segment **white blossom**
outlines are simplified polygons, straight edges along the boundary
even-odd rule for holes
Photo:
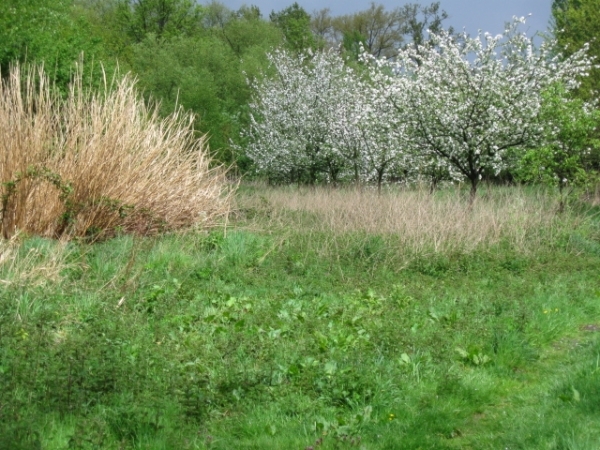
[[[255,100],[251,105],[251,128],[244,133],[249,140],[246,153],[255,163],[258,171],[287,180],[313,182],[319,177],[335,181],[341,178],[347,178],[359,181],[374,179],[381,183],[385,175],[400,163],[407,163],[408,157],[401,158],[404,126],[396,121],[397,116],[389,98],[348,66],[342,57],[333,50],[296,56],[279,49],[268,56],[276,75],[255,84]]]
[[[393,61],[373,61],[369,54],[362,57],[371,64],[371,78],[388,93],[397,113],[396,122],[404,123],[414,152],[419,153],[424,165],[433,162],[446,167],[449,173],[470,181],[473,195],[484,174],[497,174],[510,167],[509,149],[535,145],[542,139],[544,128],[539,122],[543,90],[560,81],[569,89],[577,88],[580,76],[585,76],[591,67],[590,61],[585,55],[585,48],[564,60],[555,56],[553,42],[547,40],[537,49],[532,39],[517,30],[526,18],[515,18],[502,35],[479,34],[473,38],[464,33],[458,38],[444,31],[431,35],[431,44],[401,51]]]

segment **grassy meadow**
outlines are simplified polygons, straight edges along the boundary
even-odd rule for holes
[[[16,234],[0,243],[0,449],[572,449],[597,449],[600,441],[600,213],[597,199],[577,200],[561,215],[552,193],[532,188],[483,187],[475,204],[469,207],[468,192],[448,188],[432,194],[416,189],[385,191],[380,197],[372,190],[275,188],[248,184],[240,186],[228,222],[209,231],[192,231],[143,237],[122,233],[96,242],[85,237],[66,241]]]

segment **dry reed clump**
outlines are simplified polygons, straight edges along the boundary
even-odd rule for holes
[[[118,230],[146,234],[198,225],[209,226],[228,213],[231,195],[224,169],[210,168],[206,139],[194,137],[193,117],[180,109],[167,118],[160,118],[156,107],[149,108],[136,92],[134,80],[128,76],[110,83],[105,80],[103,92],[84,88],[81,73],[76,74],[66,98],[60,97],[41,68],[22,71],[19,66],[13,66],[7,78],[0,81],[0,178],[2,185],[1,232],[6,239],[20,230],[32,234],[53,237],[70,236],[107,236]]]
[[[283,225],[293,223],[294,228],[303,228],[309,232],[320,231],[340,235],[359,232],[380,235],[394,235],[405,252],[418,253],[461,251],[471,251],[483,245],[492,245],[506,239],[518,249],[533,249],[542,242],[552,237],[566,219],[557,217],[555,200],[542,192],[532,193],[516,187],[491,189],[486,198],[480,198],[471,207],[460,191],[449,190],[432,195],[423,189],[390,190],[379,195],[373,190],[319,188],[303,190],[264,187],[260,189],[260,195],[240,200],[242,204],[257,209],[269,207],[270,226]],[[303,216],[297,213],[308,213]]]

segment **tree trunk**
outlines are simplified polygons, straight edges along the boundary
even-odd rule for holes
[[[559,202],[558,213],[560,214],[564,213],[565,209],[566,198],[563,194],[564,190],[564,185],[561,178],[560,180],[559,178]]]
[[[476,199],[478,183],[479,181],[479,176],[470,179],[471,184],[470,195],[469,205],[472,207]]]

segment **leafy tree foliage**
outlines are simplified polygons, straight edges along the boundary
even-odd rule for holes
[[[70,79],[74,62],[78,61],[82,52],[89,61],[95,57],[102,59],[104,54],[101,42],[90,32],[92,25],[74,4],[73,0],[5,0],[0,3],[0,68],[3,74],[8,73],[8,67],[13,61],[43,63],[59,87],[66,87]]]
[[[290,6],[278,12],[272,12],[269,17],[276,26],[281,29],[285,37],[287,45],[289,48],[297,51],[315,47],[316,41],[313,35],[310,27],[311,17],[296,1]]]
[[[375,57],[390,57],[396,54],[398,50],[411,44],[417,46],[425,44],[428,30],[435,33],[441,31],[443,21],[448,18],[448,14],[440,8],[440,2],[435,2],[428,6],[412,3],[387,11],[383,5],[372,2],[368,9],[352,14],[335,17],[331,17],[329,9],[324,9],[314,14],[312,21],[312,28],[314,33],[334,47],[341,44],[352,53],[357,44],[362,44],[365,49]]]
[[[172,112],[176,104],[195,111],[197,118],[197,129],[209,134],[211,147],[221,161],[234,162],[239,156],[232,153],[230,141],[238,142],[241,128],[247,125],[248,117],[246,105],[250,102],[251,90],[246,79],[258,77],[267,63],[265,54],[268,49],[281,43],[281,33],[269,23],[255,18],[245,19],[232,14],[226,23],[205,30],[204,34],[196,36],[182,36],[168,40],[163,40],[151,35],[132,49],[131,67],[138,76],[140,84],[149,97],[161,99],[161,106],[165,113]]]
[[[325,8],[312,13],[310,27],[313,34],[320,43],[334,41],[335,37],[335,31],[332,22],[331,11],[329,8]]]
[[[595,180],[593,167],[598,165],[597,157],[600,141],[597,137],[597,130],[600,123],[600,111],[585,103],[579,98],[574,97],[572,92],[567,91],[562,84],[555,84],[547,89],[543,94],[543,101],[541,113],[541,122],[545,128],[545,144],[530,150],[523,155],[517,172],[520,178],[525,181],[557,186],[560,193],[560,210],[564,208],[567,194],[577,187],[585,187]]]
[[[131,59],[133,46],[143,41],[150,35],[165,40],[181,36],[190,36],[195,35],[202,31],[201,22],[203,15],[203,9],[192,0],[79,0],[90,20],[95,26],[94,33],[100,37],[112,56],[119,59],[121,63],[129,64]]]
[[[415,49],[426,43],[427,39],[426,35],[429,33],[439,34],[443,29],[443,21],[449,17],[447,13],[440,8],[440,2],[435,2],[428,6],[424,6],[414,3],[405,5],[401,8],[401,12],[405,19],[403,30],[405,35],[410,36],[411,42]],[[451,26],[447,31],[451,34],[454,32]]]
[[[572,55],[587,43],[589,47],[588,54],[596,59],[596,64],[600,58],[600,0],[554,0],[552,4],[553,31],[562,52],[566,55]],[[578,93],[583,99],[597,98],[600,91],[600,69],[597,65],[590,72],[590,76],[583,80]]]
[[[369,9],[354,14],[337,17],[332,20],[333,27],[341,35],[343,39],[353,35],[357,35],[361,36],[366,50],[370,53],[377,57],[393,55],[398,48],[404,43],[404,34],[403,29],[405,18],[402,14],[400,9],[396,9],[391,11],[386,11],[383,5],[372,2]]]
[[[357,30],[353,30],[343,34],[342,47],[346,53],[351,56],[354,60],[358,60],[360,55],[363,51],[364,48],[368,46],[367,38],[358,31]]]
[[[147,35],[152,34],[160,38],[194,34],[197,30],[202,14],[202,8],[192,0],[117,0],[115,6],[117,19],[122,30],[135,42],[141,42]]]

